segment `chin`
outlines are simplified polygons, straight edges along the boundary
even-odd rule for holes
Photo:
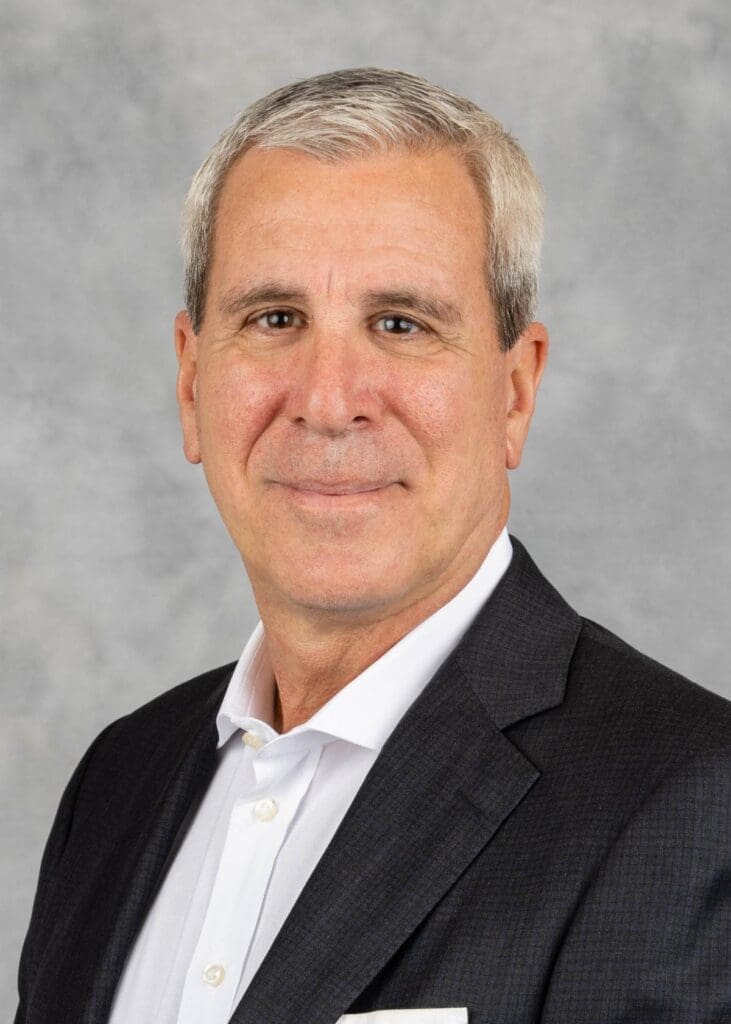
[[[287,594],[291,602],[301,607],[330,613],[355,614],[393,605],[409,588],[406,583],[394,578],[385,568],[372,574],[357,569],[349,571],[342,569],[333,573],[310,571],[296,579],[291,575],[281,581],[282,590]]]

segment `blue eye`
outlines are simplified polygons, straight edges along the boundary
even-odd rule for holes
[[[418,324],[408,318],[394,315],[389,315],[379,319],[378,323],[383,325],[383,329],[388,333],[399,335],[409,335],[414,333],[420,329]]]

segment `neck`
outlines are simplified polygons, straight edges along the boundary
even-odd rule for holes
[[[379,658],[409,632],[451,600],[473,577],[502,529],[502,525],[456,570],[452,563],[431,590],[399,608],[389,607],[355,616],[351,612],[342,615],[269,601],[254,589],[265,632],[267,648],[276,683],[273,727],[279,732],[286,732],[307,720],[340,690]]]

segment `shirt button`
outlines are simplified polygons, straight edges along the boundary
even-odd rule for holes
[[[204,970],[202,976],[205,983],[213,987],[217,987],[224,981],[225,975],[225,969],[223,965],[215,963],[207,966]]]
[[[274,818],[278,812],[278,806],[275,800],[268,798],[264,798],[256,803],[253,809],[255,817],[260,821],[268,821]]]
[[[265,743],[264,737],[252,731],[245,731],[242,736],[242,740],[244,744],[256,750],[260,749]]]

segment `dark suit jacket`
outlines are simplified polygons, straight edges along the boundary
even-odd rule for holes
[[[370,772],[234,1015],[233,1024],[333,1024],[342,1014],[389,1008],[467,1006],[471,1024],[711,1024],[731,1021],[730,705],[633,650],[600,626],[580,618],[546,581],[516,540],[509,570],[465,637],[399,723]],[[64,794],[42,862],[38,891],[21,962],[18,1024],[103,1024],[114,990],[186,812],[205,789],[215,765],[215,713],[233,668],[231,664],[189,681],[108,727],[86,753]]]

